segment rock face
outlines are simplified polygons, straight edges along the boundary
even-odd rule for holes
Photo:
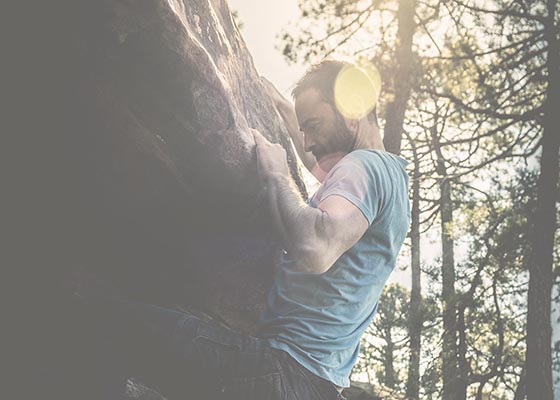
[[[286,134],[261,86],[258,75],[224,1],[110,1],[106,0],[69,5],[76,27],[70,49],[76,66],[70,146],[77,159],[73,166],[80,172],[74,175],[80,209],[74,227],[85,234],[73,264],[102,274],[106,271],[113,282],[133,297],[152,297],[158,301],[196,303],[210,308],[236,326],[249,329],[252,307],[258,300],[239,298],[255,292],[239,285],[249,286],[255,281],[261,283],[270,277],[271,267],[258,257],[268,258],[274,238],[257,176],[253,140],[247,128],[257,128],[273,141],[282,143],[288,150],[295,178],[300,182]],[[221,311],[225,304],[238,310]]]
[[[196,306],[240,330],[251,333],[271,278],[279,244],[273,231],[257,173],[253,139],[247,128],[255,128],[287,149],[294,178],[304,192],[288,137],[265,93],[247,50],[224,0],[56,0],[42,4],[22,4],[12,12],[14,51],[7,59],[14,62],[9,91],[13,108],[10,130],[11,154],[6,158],[12,167],[7,224],[10,231],[10,263],[14,268],[12,295],[17,333],[25,344],[13,350],[22,385],[33,386],[37,378],[60,396],[60,386],[74,380],[58,370],[59,365],[80,362],[59,353],[60,348],[80,348],[85,343],[75,341],[68,315],[75,311],[66,302],[67,285],[78,275],[102,280],[123,297],[160,304]],[[30,374],[28,366],[33,365],[39,372]]]
[[[84,103],[76,113],[82,116],[79,124],[87,183],[81,185],[88,208],[101,215],[95,215],[95,237],[87,240],[95,243],[95,271],[102,265],[109,269],[111,279],[135,296],[152,296],[158,301],[200,304],[221,316],[234,326],[248,330],[254,319],[261,284],[270,277],[271,267],[259,255],[270,256],[270,243],[274,241],[256,173],[253,139],[247,128],[257,128],[274,141],[290,146],[269,100],[265,97],[251,58],[233,22],[225,1],[113,1],[90,2],[80,9],[80,35],[74,39],[81,75],[76,94]],[[122,270],[120,280],[113,275],[116,269]],[[292,152],[289,160],[295,165]]]

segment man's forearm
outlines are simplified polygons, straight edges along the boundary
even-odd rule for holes
[[[323,223],[324,213],[319,209],[311,207],[304,202],[298,190],[290,176],[274,175],[268,179],[268,201],[274,222],[281,236],[286,251],[294,258],[298,260],[298,267],[311,272],[318,268],[317,264],[321,262],[317,257],[321,253],[319,235]]]
[[[267,186],[268,201],[274,224],[281,236],[284,247],[294,259],[297,259],[299,268],[314,273],[320,273],[326,264],[323,256],[328,248],[328,241],[327,228],[331,227],[329,215],[318,208],[313,208],[304,202],[295,184],[291,178],[286,156],[286,151],[281,145],[271,143],[257,130],[251,129],[255,142],[259,170],[259,174]]]
[[[304,150],[304,146],[303,133],[300,131],[296,115],[292,104],[287,101],[277,108],[280,114],[280,115],[286,126],[300,159],[308,170],[311,172],[317,162],[312,155]]]
[[[286,126],[289,134],[293,142],[300,159],[308,170],[312,171],[317,162],[312,154],[305,151],[303,133],[300,131],[293,103],[283,96],[271,82],[265,78],[262,78],[262,82]]]

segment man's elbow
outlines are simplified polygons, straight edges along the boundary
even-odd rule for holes
[[[308,246],[306,247],[301,247],[298,251],[296,257],[298,264],[299,268],[304,272],[312,274],[322,274],[328,271],[333,264],[335,260],[330,262],[326,256],[326,251],[321,250],[318,246]]]

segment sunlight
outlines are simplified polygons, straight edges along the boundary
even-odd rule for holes
[[[366,116],[376,107],[381,87],[381,79],[378,71],[373,64],[369,63],[363,63],[358,67],[346,67],[341,70],[335,82],[334,93],[335,101],[337,108],[342,115],[351,119],[360,119]]]

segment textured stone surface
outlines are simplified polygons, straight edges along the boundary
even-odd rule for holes
[[[109,281],[127,296],[156,302],[197,304],[222,317],[235,327],[249,331],[261,304],[263,290],[270,279],[275,240],[257,177],[253,140],[247,128],[257,128],[274,141],[283,143],[288,150],[295,177],[300,183],[287,137],[261,85],[255,68],[224,1],[151,1],[103,1],[70,3],[66,11],[74,22],[65,58],[74,71],[68,83],[71,118],[66,121],[68,133],[59,151],[70,151],[74,172],[67,183],[75,188],[70,226],[81,236],[69,238],[72,249],[65,257],[71,265],[96,274]],[[66,220],[65,210],[57,210]]]
[[[84,187],[86,205],[102,216],[95,218],[97,236],[87,240],[103,244],[95,249],[96,266],[102,264],[108,269],[111,280],[135,296],[159,297],[159,301],[197,303],[224,318],[235,327],[250,330],[263,295],[262,285],[270,276],[270,241],[274,241],[257,177],[252,138],[247,129],[252,126],[289,149],[287,138],[268,99],[264,95],[257,73],[224,1],[121,1],[98,1],[81,9],[84,24],[74,43],[79,57],[80,85],[76,95],[86,103],[78,110],[85,156],[82,162],[88,183]],[[290,161],[295,164],[290,150]]]
[[[16,337],[10,357],[20,390],[42,387],[43,399],[56,392],[58,398],[74,398],[73,391],[86,386],[87,368],[79,354],[88,341],[76,334],[76,311],[68,301],[68,288],[76,275],[101,279],[122,297],[160,304],[195,306],[243,331],[251,332],[263,303],[279,247],[264,200],[264,191],[258,181],[251,126],[286,147],[294,178],[303,189],[286,132],[264,91],[250,56],[223,0],[55,0],[48,2],[17,2],[1,13],[13,21],[8,25],[10,46],[4,54],[9,104],[2,150],[8,150],[2,161],[8,163],[9,184],[3,186],[3,226],[9,237],[1,256],[14,271],[8,282],[14,318],[6,323]]]

